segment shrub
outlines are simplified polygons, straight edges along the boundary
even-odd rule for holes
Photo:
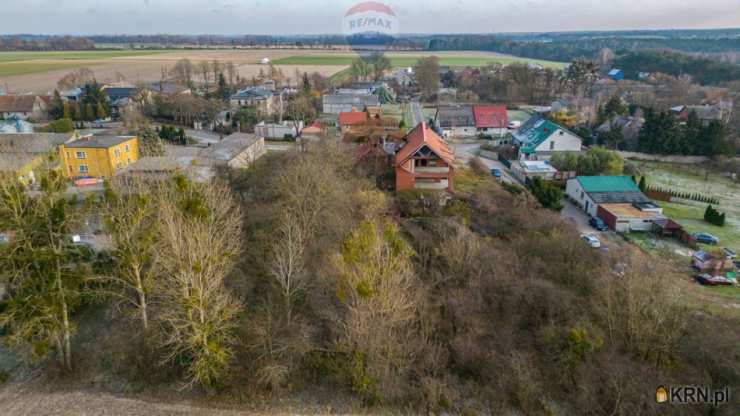
[[[563,190],[551,182],[543,180],[539,177],[535,177],[530,181],[529,186],[531,191],[543,207],[557,212],[561,211],[563,208],[561,201],[563,197]]]
[[[722,227],[725,225],[726,216],[725,213],[721,213],[717,210],[711,205],[708,205],[705,211],[704,220],[709,223],[717,226]]]

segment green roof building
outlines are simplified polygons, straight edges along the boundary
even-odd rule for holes
[[[513,134],[514,144],[519,146],[520,159],[529,160],[549,160],[553,153],[558,152],[580,152],[582,143],[581,138],[563,127],[549,120],[538,117],[532,117]]]

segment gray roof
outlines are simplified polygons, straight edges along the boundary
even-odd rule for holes
[[[251,87],[237,92],[230,97],[231,100],[248,100],[250,99],[255,100],[255,99],[259,100],[266,99],[276,94],[269,90],[262,87]]]
[[[71,140],[72,134],[46,133],[30,133],[26,134],[22,133],[20,134],[0,134],[0,153],[20,154],[36,154],[47,153],[53,150],[58,146]]]
[[[472,106],[439,106],[437,114],[437,123],[441,128],[460,127],[470,127],[475,126],[475,121]]]
[[[378,95],[372,94],[337,93],[335,94],[325,94],[323,97],[323,103],[330,105],[342,105],[367,106],[371,107],[380,105],[380,101]]]
[[[89,136],[69,143],[65,146],[76,148],[109,148],[118,145],[135,138],[135,136]]]
[[[200,151],[198,155],[199,158],[208,159],[216,163],[227,163],[242,152],[262,139],[252,134],[236,133],[225,138],[217,144],[214,144]]]
[[[39,156],[38,154],[20,154],[0,153],[0,172],[14,172],[20,169],[27,164],[31,162]]]
[[[147,89],[154,92],[163,94],[168,95],[172,95],[181,93],[189,90],[188,87],[171,82],[165,82],[161,83],[157,82],[158,83],[153,83],[147,86]]]
[[[637,191],[635,192],[598,192],[588,193],[589,197],[597,204],[633,203],[647,203],[652,202],[642,192]]]

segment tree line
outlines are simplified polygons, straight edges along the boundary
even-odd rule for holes
[[[95,49],[95,44],[90,40],[84,37],[64,36],[34,37],[29,38],[18,36],[0,36],[0,51],[59,51],[82,50],[91,50]]]

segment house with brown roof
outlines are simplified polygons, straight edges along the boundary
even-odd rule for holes
[[[486,136],[502,136],[506,134],[508,130],[508,114],[505,106],[501,105],[477,105],[473,107],[473,112],[477,133]]]
[[[47,107],[48,109],[47,101],[43,97],[34,95],[0,95],[0,118],[7,119],[14,118],[22,120],[45,120],[48,116]]]
[[[338,120],[338,125],[342,133],[346,133],[352,130],[352,128],[363,125],[367,123],[367,114],[363,111],[356,111],[354,110],[350,112],[343,112],[339,113]]]
[[[446,142],[422,121],[405,137],[405,142],[395,156],[394,160],[396,179],[396,191],[402,191],[416,189],[453,191],[454,167],[454,155],[450,150]]]

